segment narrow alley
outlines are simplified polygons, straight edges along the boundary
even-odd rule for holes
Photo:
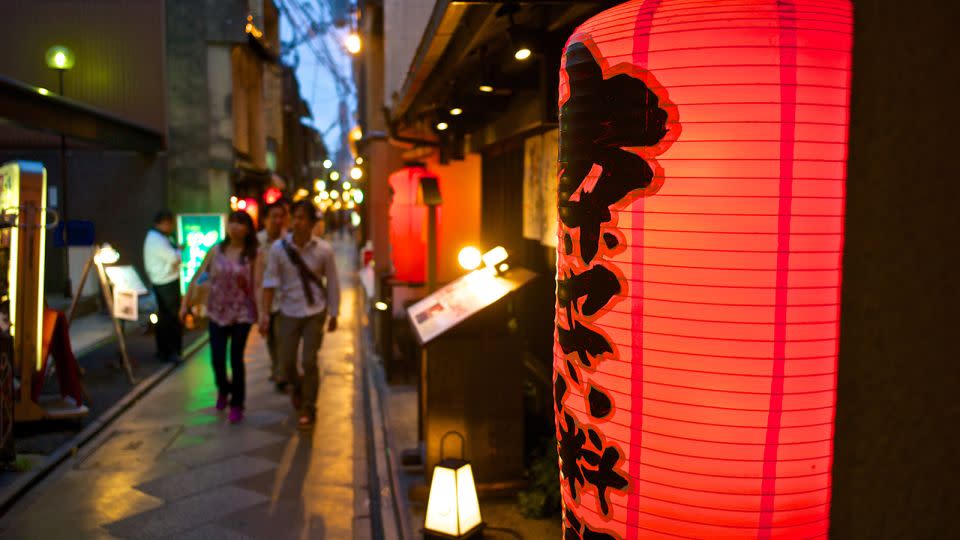
[[[264,340],[253,330],[247,349],[247,419],[240,425],[231,425],[214,408],[216,392],[206,346],[34,490],[0,521],[0,537],[28,539],[207,539],[288,538],[337,539],[364,538],[369,528],[362,510],[356,510],[357,489],[364,489],[362,445],[356,445],[364,427],[358,360],[358,313],[353,263],[348,246],[338,244],[338,264],[344,291],[339,329],[327,335],[320,353],[321,378],[317,422],[313,431],[299,430],[288,396],[277,393],[269,379],[269,362]],[[49,508],[57,508],[58,519],[50,519]]]

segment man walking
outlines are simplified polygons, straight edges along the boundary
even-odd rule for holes
[[[324,324],[329,314],[328,331],[334,331],[337,327],[340,293],[333,248],[329,243],[311,234],[317,218],[315,208],[309,201],[303,200],[292,205],[292,231],[272,245],[268,254],[263,281],[263,306],[272,306],[275,297],[279,296],[280,313],[277,337],[279,345],[278,353],[288,382],[291,386],[293,404],[299,415],[300,427],[313,426],[316,416],[316,402],[319,386],[318,352],[323,340]],[[269,314],[263,312],[260,316],[260,330],[265,336],[269,330]],[[301,368],[304,375],[299,374],[297,366],[297,350],[302,340]]]
[[[258,301],[263,299],[262,288],[263,276],[271,246],[285,234],[289,211],[284,201],[277,201],[267,207],[264,219],[264,228],[257,235],[260,246],[257,264],[257,281],[259,290]],[[271,364],[270,380],[274,382],[278,392],[284,391],[287,384],[282,364],[279,360],[277,336],[280,306],[280,295],[274,294],[273,303],[269,306],[260,306],[259,313],[269,313],[269,322],[266,337],[267,346]]]
[[[158,320],[156,326],[156,347],[158,356],[166,361],[180,362],[182,351],[182,329],[178,314],[181,301],[179,278],[181,259],[181,252],[170,237],[174,229],[174,216],[168,209],[157,213],[152,227],[147,233],[144,244],[144,259],[147,276],[153,286],[158,308]]]

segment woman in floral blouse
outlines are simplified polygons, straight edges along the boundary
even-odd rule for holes
[[[246,343],[252,324],[257,321],[257,307],[255,293],[254,270],[258,249],[255,227],[251,218],[245,211],[235,211],[229,215],[226,239],[208,252],[200,268],[191,282],[181,307],[181,318],[185,317],[188,311],[187,300],[200,281],[209,279],[209,294],[207,305],[212,362],[218,394],[216,407],[220,412],[230,405],[229,421],[234,424],[243,420],[245,392],[245,377],[244,354]],[[227,377],[227,342],[232,342],[230,348],[230,362],[231,378]]]

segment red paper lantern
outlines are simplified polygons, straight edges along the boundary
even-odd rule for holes
[[[271,205],[275,203],[282,198],[282,193],[280,189],[276,187],[269,187],[264,193],[263,197],[266,204]]]
[[[603,12],[582,25],[566,44],[561,72],[558,285],[555,387],[566,537],[587,539],[779,537],[804,538],[827,536],[833,443],[853,13],[848,0],[634,0]]]
[[[427,237],[427,209],[419,200],[420,179],[426,176],[436,176],[421,166],[416,165],[405,167],[391,174],[388,180],[392,191],[392,200],[390,206],[390,239],[395,280],[412,283],[424,283],[426,279]]]

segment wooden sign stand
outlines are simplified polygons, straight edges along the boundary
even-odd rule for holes
[[[104,301],[109,313],[120,348],[122,366],[130,383],[134,385],[137,381],[132,370],[132,363],[128,354],[123,330],[114,310],[113,293],[112,287],[104,269],[103,263],[96,257],[100,247],[94,246],[90,257],[86,263],[71,304],[67,317],[68,322],[72,322],[80,296],[91,269],[96,268],[98,278]]]

